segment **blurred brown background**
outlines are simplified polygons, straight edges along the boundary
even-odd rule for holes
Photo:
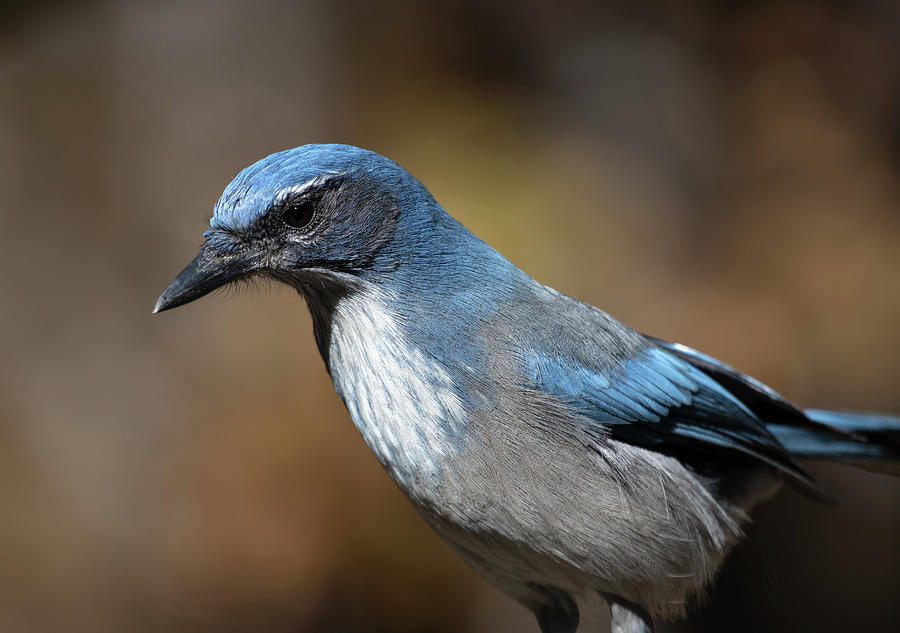
[[[193,255],[213,204],[236,171],[267,153],[309,142],[340,141],[372,148],[397,160],[422,180],[448,210],[537,279],[605,309],[638,329],[693,345],[761,378],[800,404],[900,411],[900,5],[890,0],[850,2],[541,2],[460,0],[440,3],[339,1],[333,2],[117,2],[4,4],[0,16],[0,330],[3,342],[0,392],[0,631],[199,631],[480,633],[538,631],[530,616],[463,565],[428,531],[381,470],[350,423],[315,352],[307,310],[288,289],[214,298],[153,318],[149,310],[168,281]],[[812,467],[841,505],[816,504],[788,491],[758,510],[747,541],[730,559],[705,609],[663,631],[900,630],[900,481],[838,467]]]

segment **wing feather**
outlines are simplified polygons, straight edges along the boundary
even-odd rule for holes
[[[750,407],[707,372],[672,350],[648,340],[648,345],[630,357],[605,367],[590,367],[583,360],[531,350],[525,364],[538,387],[566,403],[586,418],[603,426],[611,436],[633,443],[663,450],[690,450],[743,456],[772,466],[808,485],[813,485],[811,478],[794,463],[784,448]],[[752,382],[748,387],[758,396],[767,395],[771,391]],[[709,365],[714,361],[708,357],[701,357]],[[776,406],[783,407],[782,402],[777,400]]]

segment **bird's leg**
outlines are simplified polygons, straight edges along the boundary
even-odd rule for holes
[[[534,586],[540,596],[540,600],[529,605],[535,616],[541,629],[541,633],[576,633],[580,619],[578,607],[572,598],[567,592],[552,587],[540,586]]]
[[[612,633],[653,633],[653,624],[650,616],[647,611],[638,605],[610,596],[608,600],[610,606],[611,628]]]

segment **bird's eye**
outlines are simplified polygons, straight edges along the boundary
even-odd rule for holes
[[[299,229],[307,226],[313,218],[314,212],[314,204],[310,201],[299,201],[290,204],[285,210],[283,216],[283,220],[288,226]]]

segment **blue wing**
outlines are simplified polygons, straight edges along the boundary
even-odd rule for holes
[[[700,363],[683,355],[690,348],[671,347],[647,339],[647,345],[623,359],[617,359],[605,367],[587,365],[583,360],[532,350],[525,354],[525,364],[528,372],[540,389],[563,401],[587,418],[600,424],[612,436],[633,443],[663,450],[684,450],[743,455],[770,465],[808,485],[814,485],[810,477],[794,463],[782,445],[769,431],[757,412],[703,369]],[[783,418],[797,414],[804,421],[806,417],[783,400],[772,400],[778,395],[760,384],[744,380],[738,383],[759,396],[758,400],[776,408],[783,405]],[[716,365],[721,371],[747,378],[708,357],[700,358]]]

